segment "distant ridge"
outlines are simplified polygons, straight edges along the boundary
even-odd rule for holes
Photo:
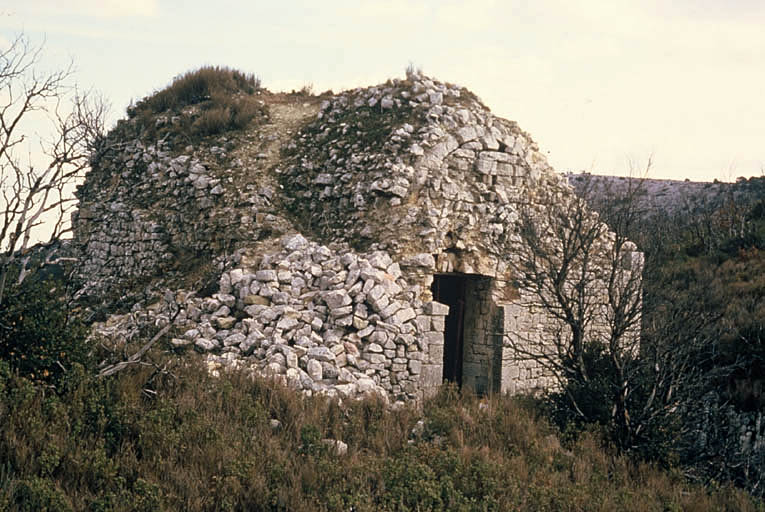
[[[579,195],[589,188],[589,193],[598,196],[608,193],[622,196],[631,189],[640,188],[640,208],[645,210],[645,214],[666,213],[696,212],[702,209],[719,206],[726,200],[733,200],[739,205],[751,204],[765,197],[765,177],[740,178],[734,183],[716,181],[712,182],[616,176],[596,175],[584,172],[578,173],[569,172],[564,175]]]

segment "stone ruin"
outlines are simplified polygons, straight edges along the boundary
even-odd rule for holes
[[[513,122],[496,117],[468,90],[415,74],[377,86],[315,97],[258,92],[265,113],[247,129],[188,145],[172,128],[182,125],[178,116],[155,116],[161,137],[130,119],[122,122],[109,134],[110,148],[99,156],[77,194],[81,204],[73,219],[76,244],[82,249],[82,296],[110,306],[111,316],[95,326],[96,333],[118,344],[142,323],[174,324],[171,346],[203,353],[212,372],[231,367],[251,369],[304,392],[351,398],[373,392],[392,400],[417,400],[432,393],[446,380],[482,393],[548,389],[554,382],[538,363],[516,356],[510,339],[540,340],[554,320],[544,311],[526,306],[510,265],[520,240],[516,232],[522,205],[574,194],[564,178],[553,170],[530,137]],[[180,115],[196,116],[192,108]],[[171,305],[180,312],[172,319]]]

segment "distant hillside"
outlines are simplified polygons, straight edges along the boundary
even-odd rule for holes
[[[765,197],[765,177],[739,178],[735,183],[717,182],[700,182],[675,180],[593,175],[589,173],[567,173],[566,176],[570,184],[581,194],[588,187],[591,195],[602,196],[604,192],[610,192],[617,196],[623,196],[629,189],[641,188],[640,208],[649,213],[689,213],[721,206],[726,200],[735,202],[740,207],[751,205]]]

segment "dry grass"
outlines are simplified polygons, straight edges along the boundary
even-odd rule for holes
[[[179,115],[183,125],[174,127],[175,132],[182,132],[192,136],[204,137],[244,128],[255,118],[265,116],[266,110],[263,102],[259,101],[260,81],[255,76],[225,67],[208,66],[188,72],[174,79],[169,86],[143,99],[128,109],[129,117],[138,119],[148,130],[155,130],[157,114]]]
[[[145,390],[149,370],[134,370],[105,381],[94,381],[82,375],[73,377],[60,398],[4,371],[0,387],[0,417],[6,426],[0,434],[0,487],[0,510],[172,510],[350,510],[511,510],[764,510],[743,493],[729,488],[712,490],[689,485],[680,478],[606,452],[596,437],[585,435],[567,449],[560,446],[551,427],[537,417],[532,407],[515,399],[497,397],[482,401],[448,387],[419,412],[411,407],[392,411],[374,399],[341,406],[325,399],[307,399],[281,387],[233,373],[216,380],[194,366],[176,369],[177,378],[154,379],[151,394]],[[340,458],[320,442],[324,438],[343,439],[349,446],[348,454]],[[417,422],[424,414],[425,428],[412,434]],[[278,419],[282,427],[272,429],[271,419]]]
[[[251,95],[260,88],[260,81],[255,76],[225,67],[213,66],[204,66],[197,70],[188,72],[174,79],[169,86],[141,100],[128,113],[132,115],[142,111],[149,111],[153,113],[160,113],[173,110],[177,111],[186,106],[198,104],[213,99],[219,100],[223,97],[227,97],[242,93]]]

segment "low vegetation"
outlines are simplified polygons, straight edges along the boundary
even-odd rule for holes
[[[139,101],[135,105],[128,108],[128,116],[146,124],[145,129],[156,129],[157,114],[169,115],[172,126],[174,116],[182,125],[181,129],[194,136],[202,137],[221,134],[227,131],[242,129],[259,116],[263,116],[267,113],[264,103],[257,98],[260,89],[260,80],[253,75],[244,73],[226,67],[206,66],[197,70],[188,72],[174,79],[169,86]]]
[[[10,510],[468,510],[764,510],[743,492],[727,487],[706,488],[688,484],[679,476],[604,450],[596,434],[584,433],[565,447],[559,444],[553,430],[527,402],[503,396],[482,400],[448,386],[419,412],[410,407],[393,411],[375,399],[340,406],[326,399],[301,397],[284,388],[236,374],[213,378],[194,364],[173,369],[174,376],[139,367],[106,379],[95,379],[81,366],[76,366],[56,393],[10,370],[8,363],[0,364],[0,416],[5,427],[0,434],[0,510]],[[347,454],[339,455],[324,439],[342,439],[348,446]]]
[[[0,308],[0,361],[4,361],[20,375],[38,383],[55,387],[71,366],[76,363],[88,363],[90,350],[83,341],[86,335],[87,328],[72,312],[61,285],[61,280],[41,272],[25,282],[23,286],[11,286]]]
[[[658,217],[627,233],[646,253],[641,359],[668,347],[660,356],[683,356],[674,366],[665,390],[676,403],[638,435],[623,436],[614,416],[613,374],[602,351],[583,351],[583,361],[596,370],[584,386],[571,381],[566,394],[552,395],[544,402],[521,397],[490,396],[482,399],[448,386],[425,404],[392,409],[376,398],[342,404],[323,398],[308,398],[275,384],[236,372],[213,378],[193,355],[178,357],[161,340],[144,359],[109,377],[97,378],[98,348],[84,339],[87,332],[58,277],[30,279],[5,291],[0,317],[0,510],[44,511],[77,510],[392,510],[765,510],[762,501],[765,461],[743,457],[736,443],[741,434],[728,419],[736,413],[761,413],[765,407],[762,391],[765,362],[765,257],[764,180],[750,183],[761,192],[753,202],[721,201],[683,217]],[[178,77],[168,87],[134,104],[123,127],[156,137],[173,137],[179,143],[241,129],[269,114],[259,97],[260,83],[254,76],[221,67],[205,67]],[[397,125],[417,114],[405,108],[392,114],[364,106],[350,119],[339,119],[359,133],[358,144],[375,151]],[[630,382],[632,411],[648,396],[639,390],[659,365],[640,364]],[[704,431],[706,446],[694,452],[701,419],[714,426]],[[725,405],[709,414],[704,408],[709,403]],[[347,452],[339,452],[337,440],[347,444]],[[571,411],[572,394],[581,411]],[[635,423],[638,415],[621,415]]]
[[[761,497],[765,491],[765,453],[759,445],[762,433],[759,418],[765,408],[765,399],[762,392],[765,361],[765,194],[765,178],[750,178],[727,186],[716,193],[691,198],[692,207],[670,211],[640,209],[642,217],[624,226],[628,237],[637,242],[646,259],[643,281],[643,313],[640,356],[640,369],[631,388],[634,404],[641,405],[649,399],[673,404],[652,417],[644,436],[632,439],[632,446],[624,446],[629,453],[670,466],[682,467],[685,474],[701,481],[731,481]],[[611,194],[605,186],[601,193],[602,204],[596,205],[606,218],[626,204],[619,193]],[[572,414],[560,400],[555,414],[561,426],[570,430]],[[594,405],[609,403],[595,386],[583,390]],[[655,382],[660,378],[662,392],[654,394],[639,391],[645,382]],[[597,407],[589,418],[607,430],[613,430]],[[641,194],[640,180],[633,180],[633,193]]]

